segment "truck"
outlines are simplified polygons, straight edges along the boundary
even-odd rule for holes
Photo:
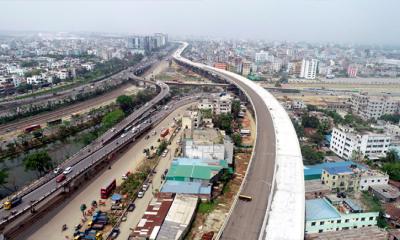
[[[15,197],[11,199],[6,201],[3,205],[4,209],[8,210],[15,207],[21,203],[22,202],[22,198],[20,197]]]

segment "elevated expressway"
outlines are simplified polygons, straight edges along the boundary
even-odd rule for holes
[[[0,225],[1,229],[6,229],[18,227],[18,222],[22,220],[14,221],[19,217],[24,215],[26,219],[31,217],[29,211],[38,208],[43,207],[43,203],[62,192],[68,191],[67,189],[74,186],[74,180],[80,177],[99,164],[112,159],[115,154],[126,145],[133,141],[152,126],[156,122],[160,120],[168,111],[160,111],[148,117],[154,107],[169,95],[169,86],[160,82],[152,82],[136,77],[140,80],[152,85],[154,85],[158,88],[158,92],[157,96],[123,120],[113,130],[109,130],[100,137],[64,162],[61,167],[73,166],[72,172],[67,175],[67,179],[61,183],[56,182],[56,174],[50,172],[43,177],[32,184],[26,187],[16,194],[22,198],[22,203],[10,210],[0,209]],[[128,126],[141,124],[139,131],[133,133],[129,130],[124,137],[120,137],[122,131]],[[133,77],[133,73],[127,75],[129,77]]]
[[[290,119],[285,110],[280,104],[269,92],[253,82],[237,74],[198,63],[193,62],[181,56],[188,44],[184,42],[174,55],[175,61],[197,72],[208,75],[235,85],[246,95],[253,107],[256,116],[257,132],[253,153],[245,176],[238,194],[252,195],[252,201],[247,202],[238,200],[238,195],[235,196],[234,203],[226,219],[222,228],[218,234],[216,239],[264,239],[295,240],[304,238],[304,185],[302,157],[296,133]]]

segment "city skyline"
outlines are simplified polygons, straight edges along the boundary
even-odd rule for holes
[[[47,1],[5,1],[1,3],[0,30],[5,31],[33,31],[102,32],[147,34],[151,32],[167,32],[173,36],[206,36],[211,37],[289,41],[326,42],[397,45],[396,41],[400,36],[400,17],[395,13],[400,6],[400,2],[393,0],[378,1],[374,0],[368,2],[359,0],[348,1],[340,0],[305,0],[263,1],[257,0],[248,2],[240,1],[228,1],[224,0],[216,2],[205,1],[119,1],[115,2],[101,1],[59,1],[55,3]]]

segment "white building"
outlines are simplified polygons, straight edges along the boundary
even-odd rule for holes
[[[186,111],[182,118],[182,127],[185,129],[193,129],[199,127],[201,123],[201,115],[199,112],[195,111],[188,111],[187,113]]]
[[[291,107],[294,109],[305,109],[307,107],[305,103],[301,100],[293,100],[291,104]]]
[[[267,61],[269,53],[264,51],[261,51],[255,54],[255,62],[258,63],[263,63]]]
[[[38,75],[33,75],[35,76],[27,77],[27,84],[32,85],[40,84],[42,81],[42,77]]]
[[[353,159],[358,153],[361,157],[366,156],[370,159],[377,159],[386,156],[391,140],[390,136],[383,134],[379,134],[368,132],[363,133],[359,133],[355,132],[352,128],[344,126],[340,126],[337,128],[333,128],[331,140],[330,145],[330,149],[339,156],[345,159]]]
[[[317,70],[318,64],[318,60],[314,59],[309,60],[303,59],[301,67],[300,78],[311,79],[315,79],[316,77]]]
[[[366,171],[361,174],[359,187],[360,191],[366,191],[368,190],[370,186],[383,185],[384,185],[388,184],[389,178],[390,177],[386,174],[382,173],[378,171],[371,170],[367,170],[369,171]]]
[[[203,99],[197,106],[199,110],[210,110],[215,114],[219,115],[220,114],[226,114],[231,113],[232,98],[233,97],[227,94],[222,96],[217,96],[213,95],[208,99]]]
[[[377,119],[385,114],[396,114],[399,110],[399,101],[392,98],[388,96],[371,96],[364,94],[353,94],[351,100],[351,106],[353,113],[357,114],[362,118],[366,120],[371,119]]]
[[[56,74],[59,79],[64,80],[69,76],[68,71],[64,70],[60,71],[58,71],[57,74]]]

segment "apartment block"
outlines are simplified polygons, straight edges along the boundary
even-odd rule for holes
[[[351,100],[351,108],[353,112],[358,115],[365,120],[372,119],[377,119],[385,114],[394,114],[399,112],[399,101],[392,98],[388,96],[370,96],[366,94],[353,94]]]
[[[358,133],[352,128],[345,126],[339,126],[338,128],[333,128],[331,141],[330,144],[330,149],[336,154],[341,157],[345,159],[353,159],[358,155],[362,157],[367,156],[369,159],[374,160],[386,156],[386,152],[387,152],[390,145],[391,139],[390,135],[374,133],[370,132],[362,132]]]

